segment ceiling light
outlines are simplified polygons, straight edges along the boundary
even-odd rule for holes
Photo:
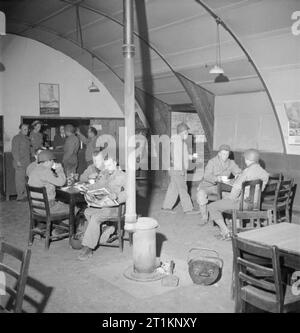
[[[214,82],[216,83],[220,83],[229,82],[229,78],[222,73],[220,74],[215,78]]]
[[[217,29],[216,54],[216,64],[210,69],[209,73],[212,74],[220,74],[216,77],[215,81],[216,83],[221,82],[227,82],[229,81],[228,77],[224,76],[224,71],[222,67],[221,60],[221,47],[220,38],[219,25],[221,21],[218,17],[216,20],[217,25]]]
[[[99,89],[94,83],[93,81],[92,84],[88,87],[90,88],[88,88],[90,93],[99,92],[101,91]]]
[[[89,89],[88,87],[90,93],[99,92],[100,92],[99,88],[94,83],[92,78],[92,83],[89,87]],[[91,71],[93,75],[94,69],[94,56],[92,53],[92,67]]]

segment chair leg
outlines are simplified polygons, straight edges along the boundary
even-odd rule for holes
[[[33,243],[33,220],[34,219],[30,218],[30,228],[29,233],[28,244],[30,247]]]
[[[133,233],[131,232],[129,232],[129,240],[130,248],[133,244]]]
[[[123,252],[123,236],[122,223],[121,218],[118,218],[118,222],[117,227],[119,247],[120,252]]]
[[[51,222],[49,221],[48,220],[46,226],[45,245],[45,250],[48,250],[50,245],[51,228]]]

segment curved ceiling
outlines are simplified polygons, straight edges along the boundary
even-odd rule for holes
[[[191,102],[185,90],[172,71],[178,72],[215,95],[233,94],[246,92],[263,91],[264,87],[256,72],[246,56],[228,32],[220,26],[222,62],[225,73],[231,80],[226,83],[214,83],[214,75],[209,74],[210,67],[214,65],[216,56],[216,23],[209,13],[195,0],[136,0],[136,6],[134,24],[136,52],[135,59],[135,85],[168,104],[183,104]],[[90,70],[92,70],[91,53],[95,56],[93,72],[110,91],[121,107],[123,103],[123,58],[122,53],[123,31],[122,21],[123,9],[123,1],[119,0],[24,0],[0,1],[0,9],[6,13],[7,25],[7,32],[16,34],[40,41],[68,55]],[[237,35],[253,39],[272,34],[286,26],[286,18],[280,15],[280,6],[273,10],[272,20],[267,20],[262,14],[274,4],[274,0],[205,0],[204,2],[219,16],[226,19],[226,23],[233,27]],[[275,0],[279,5],[285,2],[281,0]],[[82,39],[78,26],[81,25]],[[76,19],[78,9],[80,20]]]

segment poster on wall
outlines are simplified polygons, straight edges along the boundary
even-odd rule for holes
[[[39,86],[39,97],[40,111],[40,115],[59,115],[60,113],[59,88],[59,84],[40,83]]]
[[[288,143],[291,145],[300,145],[300,101],[288,101],[290,102],[285,102],[284,105],[286,113],[288,120]]]

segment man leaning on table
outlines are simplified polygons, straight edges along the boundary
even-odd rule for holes
[[[217,194],[217,186],[216,182],[221,180],[223,176],[229,177],[232,173],[235,177],[241,173],[241,170],[234,160],[229,159],[229,155],[231,150],[230,146],[224,144],[219,147],[218,153],[216,156],[209,160],[205,169],[203,178],[199,185],[197,189],[197,201],[199,205],[202,218],[205,223],[208,219],[207,206],[209,194]]]
[[[92,256],[94,250],[98,243],[100,235],[100,223],[105,221],[109,218],[117,217],[118,211],[118,207],[108,207],[98,208],[88,207],[85,211],[85,216],[87,219],[88,223],[82,242],[83,248],[78,258],[80,260],[85,260]],[[126,175],[117,165],[116,161],[109,157],[104,162],[104,170],[99,173],[95,183],[87,186],[89,190],[105,188],[110,192],[109,197],[113,200],[117,200],[118,203],[122,203],[126,201],[126,193],[125,189],[126,183]],[[112,226],[108,226],[101,235],[100,242],[106,242],[116,229]]]
[[[33,169],[29,175],[28,185],[35,187],[45,187],[47,193],[49,204],[51,214],[62,213],[69,213],[69,205],[59,201],[55,201],[56,193],[56,186],[63,186],[66,181],[66,177],[62,165],[59,163],[54,163],[55,157],[52,151],[46,150],[42,150],[38,155],[38,162],[37,166]],[[60,232],[58,231],[54,230],[54,234]],[[39,194],[33,194],[32,196],[36,195],[38,198]],[[42,213],[45,212],[41,210]],[[55,172],[52,170],[55,169]]]
[[[259,165],[259,159],[260,155],[258,150],[254,149],[249,149],[244,152],[244,156],[246,167],[233,183],[232,189],[229,195],[225,199],[219,200],[209,204],[208,208],[210,219],[214,221],[220,227],[221,235],[221,239],[228,240],[232,237],[226,225],[222,213],[225,211],[233,209],[238,209],[242,186],[242,182],[249,181],[260,179],[263,181],[262,192],[267,184],[269,178],[269,174]],[[245,196],[244,201],[249,196],[245,192]]]

